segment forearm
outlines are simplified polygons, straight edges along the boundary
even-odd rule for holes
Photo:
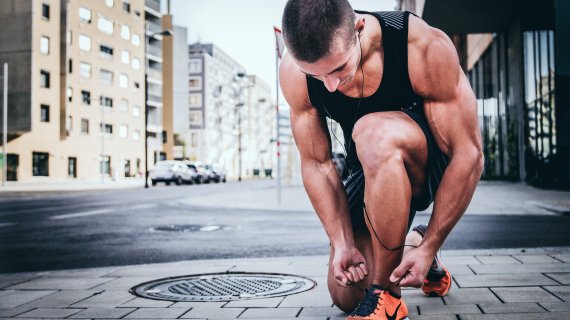
[[[302,173],[304,186],[311,202],[330,240],[333,247],[348,246],[354,246],[354,240],[346,195],[341,179],[332,161],[321,163],[314,161],[307,161],[302,164]]]
[[[455,226],[466,210],[471,200],[476,187],[481,175],[483,161],[481,156],[479,154],[471,156],[460,156],[452,158],[443,176],[435,197],[433,210],[425,237],[421,245],[429,253],[435,255],[451,231]]]

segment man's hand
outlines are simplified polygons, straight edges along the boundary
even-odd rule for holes
[[[427,251],[420,247],[411,250],[405,255],[399,265],[392,273],[390,277],[390,281],[400,287],[414,287],[418,288],[422,286],[424,280],[433,262],[434,256]]]
[[[334,276],[339,285],[344,287],[348,287],[354,283],[362,281],[368,274],[368,272],[365,259],[358,249],[354,247],[347,247],[345,248],[335,248],[334,255],[332,262],[332,267],[334,272]]]

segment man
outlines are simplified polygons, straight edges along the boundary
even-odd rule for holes
[[[282,91],[291,108],[291,126],[301,156],[303,181],[310,200],[323,225],[331,244],[328,284],[333,303],[350,314],[349,319],[406,319],[409,312],[401,297],[400,287],[421,287],[426,294],[441,296],[447,294],[451,285],[451,276],[436,256],[446,237],[461,217],[469,203],[482,171],[483,163],[475,97],[460,67],[453,44],[446,35],[408,12],[371,13],[353,10],[347,0],[289,0],[284,10],[282,24],[284,38],[288,51],[280,66],[280,80]],[[344,186],[331,159],[331,138],[328,133],[326,118],[337,120],[343,129],[347,156],[351,171]],[[434,204],[429,226],[418,226],[406,236],[416,211],[426,209],[433,200]]]

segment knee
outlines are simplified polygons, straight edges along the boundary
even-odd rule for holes
[[[352,312],[358,305],[358,303],[362,300],[360,299],[356,299],[352,296],[348,295],[334,294],[334,292],[336,292],[331,290],[331,298],[334,305],[335,306],[342,311],[348,314]]]
[[[400,133],[393,129],[390,129],[387,124],[370,117],[364,116],[355,124],[352,136],[356,149],[358,157],[365,171],[372,174],[382,167],[391,165],[402,164],[403,162],[402,138]]]

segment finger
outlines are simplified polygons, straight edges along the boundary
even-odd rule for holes
[[[358,266],[355,267],[355,268],[357,275],[357,280],[355,281],[359,282],[362,281],[365,277],[364,273],[360,267]]]
[[[358,282],[360,279],[355,267],[354,266],[350,266],[347,270],[349,273],[351,277],[350,276],[350,280],[354,282]]]
[[[413,287],[417,288],[421,287],[422,283],[422,281],[415,276],[410,273],[409,273],[405,275],[397,285],[399,287]]]
[[[355,282],[353,277],[351,273],[349,271],[345,271],[343,272],[345,276],[348,280],[349,281],[348,284],[349,285],[353,284]]]
[[[365,262],[361,262],[357,264],[357,266],[360,270],[361,269],[365,276],[369,275],[368,274],[368,271],[367,266]]]
[[[343,273],[341,271],[341,273],[335,276],[335,279],[340,286],[343,287],[348,287],[349,285],[349,281]]]
[[[392,273],[389,280],[394,283],[403,278],[411,267],[411,263],[404,259],[400,264]]]

